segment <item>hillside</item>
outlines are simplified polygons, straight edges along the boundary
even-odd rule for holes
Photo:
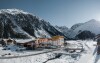
[[[0,38],[9,38],[7,37],[16,38],[25,38],[40,37],[49,37],[57,35],[61,35],[65,36],[63,34],[56,29],[48,22],[47,22],[44,20],[43,19],[41,20],[36,16],[35,16],[30,13],[22,11],[24,10],[14,9],[1,9],[0,12]]]

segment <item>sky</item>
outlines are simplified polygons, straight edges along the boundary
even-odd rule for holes
[[[10,9],[14,8],[24,10],[24,11],[32,13],[32,14],[37,16],[44,20],[49,22],[53,25],[64,26],[66,26],[70,28],[73,25],[77,23],[83,23],[92,19],[96,19],[96,20],[100,21],[100,0],[0,0],[0,9]]]

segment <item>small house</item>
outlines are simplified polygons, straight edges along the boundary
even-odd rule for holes
[[[12,39],[8,38],[10,39],[4,39],[5,44],[8,45],[12,45],[16,44],[16,41]]]
[[[36,46],[35,41],[36,40],[28,39],[26,40],[16,40],[16,45],[20,47],[25,47],[27,49],[35,49]]]

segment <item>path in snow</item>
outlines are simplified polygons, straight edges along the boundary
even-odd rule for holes
[[[94,54],[93,55],[89,60],[88,63],[100,63],[100,59],[99,61],[100,58],[100,55]],[[96,46],[95,51],[97,48]]]
[[[90,62],[92,58],[96,55],[96,46],[93,46],[93,42],[92,44],[87,42],[82,44],[84,45],[84,46],[87,51],[86,53],[82,53],[81,57],[78,62],[77,60],[76,63],[91,63],[91,62]],[[92,63],[95,63],[93,61]]]

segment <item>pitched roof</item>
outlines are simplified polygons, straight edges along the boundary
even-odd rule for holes
[[[59,40],[59,38],[65,38],[62,36],[57,35],[59,36],[54,36],[53,35],[52,40]]]

